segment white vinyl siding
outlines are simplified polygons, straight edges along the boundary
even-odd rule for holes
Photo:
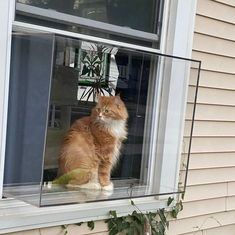
[[[235,230],[235,120],[235,4],[234,0],[221,0],[217,1],[207,0],[198,0],[197,5],[197,11],[194,36],[192,58],[202,60],[202,68],[198,96],[193,137],[192,146],[192,152],[190,161],[188,179],[183,211],[179,215],[178,219],[171,221],[169,235],[193,235],[198,234],[213,235],[222,234],[233,235]],[[190,82],[184,136],[189,137],[189,126],[193,100],[190,93],[194,87],[197,81],[191,80]]]

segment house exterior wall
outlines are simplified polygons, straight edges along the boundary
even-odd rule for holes
[[[230,235],[235,234],[235,0],[198,0],[194,37],[192,58],[202,60],[202,67],[198,100],[192,146],[192,151],[186,192],[184,202],[184,209],[179,215],[177,220],[172,220],[170,224],[168,235],[195,235],[200,234],[211,235],[223,234]],[[72,225],[68,227],[68,234],[107,234],[107,228],[104,222],[98,220],[94,230],[90,231],[85,224],[80,227]],[[63,234],[61,227],[54,227],[39,230],[35,230],[13,233],[15,235],[46,235]],[[195,86],[195,81],[191,80],[189,85],[188,110],[191,108],[190,89]],[[188,124],[189,124],[188,116],[186,113],[185,130],[185,136],[189,134]]]
[[[190,160],[189,173],[183,211],[179,214],[178,219],[171,222],[170,226],[169,235],[183,234],[192,235],[202,234],[210,235],[223,234],[230,235],[235,234],[235,1],[223,0],[198,0],[194,36],[192,57],[202,61],[202,68],[201,72],[196,114],[192,146],[192,152]],[[195,81],[191,80],[189,88],[188,105],[188,110],[190,110],[190,89],[195,85]],[[189,134],[187,115],[186,114],[185,136]]]

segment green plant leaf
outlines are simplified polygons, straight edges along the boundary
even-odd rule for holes
[[[171,215],[173,218],[177,218],[178,212],[178,211],[175,207],[173,210],[172,208]]]
[[[109,235],[114,235],[118,234],[118,232],[117,228],[113,228],[109,231]]]
[[[174,198],[173,197],[169,197],[167,202],[167,206],[170,206],[171,204],[174,200]]]
[[[95,226],[95,225],[94,221],[89,221],[88,220],[87,225],[90,229],[91,230],[93,230]]]
[[[128,229],[127,234],[128,235],[135,235],[135,230],[133,226],[132,226]]]
[[[163,209],[159,209],[158,213],[162,223],[164,224],[168,223],[167,222],[165,215],[165,210]]]
[[[84,223],[82,222],[78,222],[80,223],[75,223],[75,225],[80,226]]]
[[[116,211],[112,210],[108,213],[115,218],[117,218],[117,214]]]

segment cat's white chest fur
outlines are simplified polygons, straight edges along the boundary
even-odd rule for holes
[[[111,133],[113,135],[117,138],[119,139],[119,138],[123,139],[121,138],[126,138],[126,125],[125,121],[121,120],[108,120],[105,125],[106,127]]]

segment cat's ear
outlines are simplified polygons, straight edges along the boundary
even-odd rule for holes
[[[120,107],[121,109],[122,101],[120,97],[120,94],[119,94],[115,96],[115,103],[119,109]]]

